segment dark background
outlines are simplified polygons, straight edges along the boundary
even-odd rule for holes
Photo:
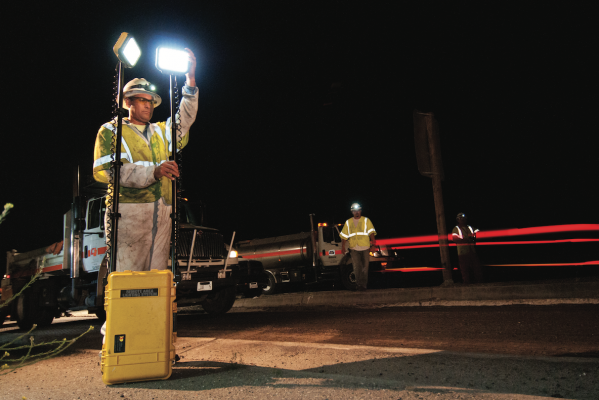
[[[316,213],[318,221],[341,223],[349,216],[351,202],[360,202],[382,238],[436,233],[436,225],[431,180],[418,174],[414,147],[412,110],[433,111],[439,123],[445,173],[444,200],[449,230],[458,211],[468,213],[472,224],[482,230],[598,221],[596,94],[596,23],[592,10],[560,2],[514,7],[465,2],[397,2],[287,1],[199,2],[60,1],[3,5],[3,83],[5,131],[3,144],[1,205],[9,201],[16,206],[0,228],[0,251],[28,251],[61,240],[62,217],[72,201],[72,168],[80,164],[83,174],[91,174],[95,136],[100,126],[111,119],[112,84],[117,60],[112,49],[122,31],[134,34],[144,53],[135,68],[126,71],[125,80],[143,76],[156,85],[165,102],[168,98],[168,78],[154,68],[155,47],[162,44],[192,48],[198,60],[199,111],[184,158],[184,186],[187,198],[205,203],[205,224],[222,230],[228,239],[235,229],[239,240],[309,231],[309,213]],[[168,118],[167,102],[155,110],[154,122]]]

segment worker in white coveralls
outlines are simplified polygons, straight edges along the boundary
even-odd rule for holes
[[[122,136],[119,203],[118,244],[116,264],[116,271],[147,271],[151,269],[163,270],[167,268],[169,253],[172,221],[170,217],[172,205],[172,181],[180,175],[176,161],[169,161],[172,137],[170,117],[166,122],[150,123],[155,108],[161,104],[161,97],[150,89],[150,83],[144,79],[136,78],[126,84],[123,90],[123,107],[129,110],[129,117],[123,119]],[[177,133],[178,148],[184,147],[189,141],[189,130],[196,117],[198,105],[198,91],[195,80],[196,60],[192,50],[186,49],[189,54],[190,66],[182,92]],[[107,183],[109,179],[112,155],[111,144],[113,136],[116,132],[116,120],[103,125],[98,132],[95,144],[93,174],[97,181]],[[109,219],[109,209],[105,219]]]
[[[357,202],[351,205],[351,211],[354,217],[347,220],[340,234],[342,241],[342,253],[345,254],[349,241],[349,250],[352,261],[358,291],[365,291],[367,287],[370,255],[370,248],[376,245],[375,237],[376,233],[371,220],[361,215],[362,207]]]

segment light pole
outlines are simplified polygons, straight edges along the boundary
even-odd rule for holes
[[[186,51],[167,48],[159,46],[156,50],[156,68],[164,74],[170,75],[170,98],[171,120],[171,155],[170,160],[175,162],[176,156],[178,138],[177,133],[177,121],[176,117],[177,111],[177,107],[174,90],[176,86],[176,75],[183,75],[187,73],[189,69],[189,56]],[[172,221],[171,238],[171,266],[173,274],[176,277],[177,270],[176,265],[177,244],[179,229],[177,218],[177,192],[178,188],[177,179],[172,180],[172,208],[171,217]]]
[[[117,123],[116,132],[116,142],[114,150],[114,159],[111,163],[112,179],[112,188],[109,187],[111,202],[109,206],[110,211],[110,225],[108,241],[110,243],[109,252],[109,262],[110,260],[109,272],[114,272],[116,269],[116,263],[118,236],[119,204],[120,176],[122,136],[123,101],[124,73],[124,68],[132,68],[137,62],[141,55],[141,51],[134,38],[126,32],[123,32],[114,46],[113,50],[119,60],[118,67]]]

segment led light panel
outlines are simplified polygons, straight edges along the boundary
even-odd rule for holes
[[[174,75],[181,75],[187,73],[189,68],[189,56],[187,51],[171,49],[163,47],[158,47],[156,51],[156,66],[162,73]]]

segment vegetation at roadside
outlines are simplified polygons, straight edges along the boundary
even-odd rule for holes
[[[7,374],[16,369],[56,356],[65,350],[86,334],[93,330],[94,326],[90,326],[88,330],[75,338],[71,339],[54,340],[47,342],[35,343],[33,335],[29,337],[29,344],[25,345],[17,346],[13,344],[29,334],[36,328],[35,324],[28,332],[15,338],[10,342],[0,345],[0,352],[4,352],[0,358],[0,363],[4,363],[0,368],[0,376]],[[26,351],[26,353],[20,357],[16,358],[10,358],[10,352],[19,352]],[[50,349],[38,353],[34,351],[45,347]]]
[[[12,203],[7,203],[4,205],[4,209],[3,211],[0,215],[0,223],[2,223],[10,211],[14,206]]]
[[[29,336],[29,344],[23,345],[16,345],[23,338],[31,334],[36,329],[37,325],[35,325],[27,332],[18,336],[9,342],[0,345],[0,376],[7,374],[16,369],[56,356],[65,350],[86,334],[95,328],[92,326],[76,338],[70,339],[55,340],[48,342],[35,343],[34,336]],[[39,278],[42,272],[42,268],[40,267],[25,286],[17,293],[13,295],[0,305],[6,308],[11,302],[17,298]],[[10,202],[4,205],[4,210],[0,216],[0,223],[3,222],[7,215],[14,206]],[[11,358],[11,352],[21,354],[25,351],[25,354],[16,358]],[[49,350],[37,352],[45,348]]]

